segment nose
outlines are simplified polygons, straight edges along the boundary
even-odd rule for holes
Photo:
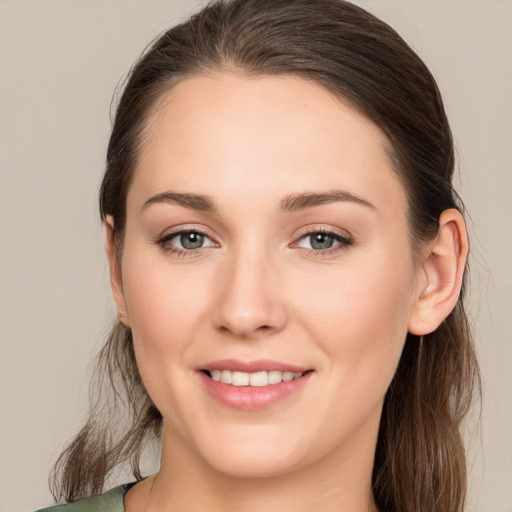
[[[287,319],[286,303],[283,290],[280,284],[279,273],[276,263],[270,256],[263,251],[247,253],[251,251],[240,251],[224,261],[223,269],[218,275],[218,291],[216,303],[214,310],[214,322],[217,329],[229,333],[238,338],[249,339],[274,334],[284,329]]]

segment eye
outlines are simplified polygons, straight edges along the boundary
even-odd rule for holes
[[[189,232],[185,232],[175,236],[170,240],[171,244],[173,240],[177,240],[174,243],[175,245],[178,241],[181,246],[180,248],[189,249],[189,250],[196,249],[202,247],[206,237],[201,233],[191,231]]]
[[[206,247],[217,246],[206,234],[196,230],[182,230],[177,232],[171,233],[165,236],[156,243],[170,253],[177,253],[180,255],[184,255],[187,253],[193,252]]]
[[[330,252],[346,248],[347,246],[352,244],[352,239],[334,232],[323,230],[316,230],[314,231],[310,231],[300,237],[300,239],[294,245],[305,249],[319,253],[324,252]]]

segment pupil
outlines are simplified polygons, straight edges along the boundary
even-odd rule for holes
[[[204,239],[204,235],[197,233],[192,232],[190,233],[185,233],[181,235],[180,240],[183,247],[187,249],[196,249],[202,246]]]
[[[311,246],[315,249],[327,249],[332,247],[334,241],[332,236],[321,233],[316,234],[311,236]]]

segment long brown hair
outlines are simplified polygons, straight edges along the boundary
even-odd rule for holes
[[[107,155],[107,166],[100,192],[100,217],[113,216],[116,240],[121,250],[126,217],[126,200],[148,116],[159,97],[182,78],[215,70],[227,70],[245,76],[291,74],[315,82],[344,99],[377,125],[389,139],[394,167],[408,194],[411,241],[414,248],[436,236],[440,214],[447,208],[463,209],[451,185],[454,163],[454,151],[451,133],[437,84],[423,62],[392,28],[360,8],[342,0],[235,0],[211,2],[193,17],[163,34],[147,51],[131,71],[118,106]],[[479,385],[479,373],[463,304],[464,286],[456,307],[436,331],[422,338],[408,335],[399,365],[385,399],[373,471],[373,490],[376,503],[382,512],[460,512],[464,505],[466,489],[466,459],[459,428]],[[90,416],[84,428],[60,456],[54,468],[52,488],[55,497],[70,501],[100,492],[108,475],[122,464],[131,464],[136,480],[141,478],[140,459],[144,444],[159,437],[163,418],[146,393],[137,369],[130,330],[117,323],[99,355]]]

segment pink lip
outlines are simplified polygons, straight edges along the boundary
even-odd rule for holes
[[[314,372],[309,368],[303,368],[274,361],[264,360],[245,362],[234,360],[223,360],[210,363],[200,368],[197,373],[205,389],[215,400],[228,407],[246,411],[258,411],[271,406],[300,391],[310,379]],[[242,386],[236,386],[225,384],[219,381],[215,381],[202,370],[213,370],[213,369],[237,371],[252,373],[259,371],[287,371],[295,373],[307,372],[299,378],[292,380],[260,387]]]
[[[211,371],[217,369],[222,370],[239,371],[249,373],[254,373],[260,371],[277,371],[297,373],[302,373],[312,369],[311,368],[292,365],[286,363],[270,360],[264,360],[244,361],[232,359],[224,359],[211,362],[202,366],[197,370],[206,370]]]

